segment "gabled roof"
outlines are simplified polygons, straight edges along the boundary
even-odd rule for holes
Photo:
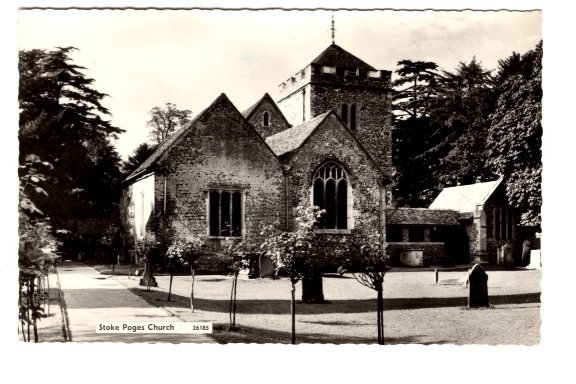
[[[467,185],[444,188],[435,200],[429,207],[431,209],[450,209],[461,212],[475,212],[477,205],[483,205],[494,192],[504,179],[501,177],[494,181],[478,183]]]
[[[332,115],[337,120],[341,128],[345,130],[350,136],[350,137],[360,148],[367,157],[374,165],[377,170],[384,176],[384,180],[390,182],[389,176],[385,174],[378,164],[354,134],[333,110],[329,111],[301,124],[268,137],[265,141],[276,155],[279,158],[284,155],[292,155],[301,148],[304,144],[320,126],[325,121]]]
[[[277,156],[280,156],[293,151],[300,147],[311,134],[324,120],[332,111],[329,111],[325,113],[294,127],[283,131],[271,136],[266,139],[266,142]]]
[[[279,108],[276,103],[268,93],[265,93],[263,97],[261,98],[254,104],[246,110],[241,113],[248,122],[252,116],[252,114],[256,111],[258,107],[266,101],[269,101],[275,110],[281,117],[287,126],[292,126],[287,120],[284,115]]]
[[[160,157],[163,154],[172,146],[174,142],[184,134],[199,118],[209,107],[203,111],[199,114],[190,122],[186,125],[182,127],[163,140],[156,148],[153,153],[130,174],[125,180],[126,182],[139,176],[146,172]]]
[[[375,70],[375,68],[350,53],[334,43],[327,48],[317,57],[311,63],[326,66],[335,66],[357,68],[365,70]]]
[[[247,122],[236,108],[224,93],[222,93],[205,109],[201,112],[189,123],[174,133],[159,144],[154,152],[135,170],[126,178],[124,182],[128,182],[153,170],[155,164],[169,149],[173,147],[178,140],[193,128],[196,123],[206,115],[213,112],[217,113],[218,104],[223,102],[231,107],[245,123],[247,127],[253,131],[257,140],[261,140],[268,149],[269,147],[251,124]],[[274,155],[278,162],[280,163],[276,156]]]
[[[387,208],[385,212],[386,214],[386,224],[420,225],[458,225],[458,212],[451,210],[436,210],[424,208]]]

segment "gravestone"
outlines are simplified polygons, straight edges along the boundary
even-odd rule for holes
[[[530,240],[525,240],[522,245],[522,266],[526,266],[530,264],[531,244]]]
[[[262,254],[259,259],[259,277],[263,278],[268,277],[273,277],[275,272],[274,262],[273,261],[268,255]]]
[[[469,286],[468,303],[468,308],[489,307],[489,301],[487,281],[488,281],[488,275],[480,265],[476,264],[470,271],[468,275]]]
[[[507,243],[502,247],[503,261],[503,265],[508,268],[510,268],[514,267],[514,265],[513,248],[511,244]]]

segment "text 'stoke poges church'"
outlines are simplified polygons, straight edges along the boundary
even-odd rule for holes
[[[202,235],[221,245],[229,238],[249,237],[259,241],[263,226],[278,223],[279,230],[293,230],[297,205],[317,205],[326,211],[317,230],[323,244],[335,246],[354,229],[388,238],[388,249],[393,261],[408,263],[416,254],[416,265],[437,263],[442,258],[451,257],[454,262],[468,262],[470,253],[486,258],[488,236],[481,218],[445,203],[438,209],[399,208],[390,210],[392,162],[391,142],[392,108],[391,72],[375,68],[333,43],[309,64],[280,85],[280,96],[276,102],[267,94],[242,114],[223,93],[190,123],[163,141],[152,155],[126,178],[121,207],[121,215],[125,237],[138,241],[148,239],[168,243],[176,239]],[[495,189],[478,187],[486,192],[477,198],[483,203]],[[453,243],[445,242],[442,234],[452,239]],[[471,201],[474,208],[480,203]]]

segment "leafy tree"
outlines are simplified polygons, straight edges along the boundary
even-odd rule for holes
[[[59,244],[53,235],[53,231],[49,221],[37,207],[34,201],[38,195],[43,195],[47,194],[42,185],[48,179],[41,171],[51,169],[51,164],[41,160],[35,155],[27,155],[19,168],[20,173],[19,184],[19,244],[18,255],[19,277],[19,316],[23,341],[31,341],[30,329],[32,325],[35,343],[39,341],[36,321],[44,316],[44,310],[37,298],[37,290],[38,286],[35,282],[46,277],[50,267],[54,265],[58,257],[58,250]]]
[[[155,107],[150,111],[150,119],[147,123],[150,130],[150,137],[154,142],[158,144],[160,143],[174,132],[185,125],[190,122],[190,116],[192,112],[189,110],[181,110],[174,104],[170,103],[166,103],[165,108]]]
[[[229,330],[234,330],[236,322],[237,296],[237,288],[239,273],[243,270],[249,269],[250,256],[256,253],[256,246],[248,237],[240,240],[229,240],[230,242],[229,246],[224,251],[224,255],[226,266],[231,272],[233,277],[232,281],[229,308]]]
[[[483,68],[480,62],[473,58],[470,63],[460,63],[454,73],[443,71],[439,97],[433,113],[433,122],[438,127],[432,137],[436,142],[434,146],[427,151],[428,154],[437,154],[438,162],[434,170],[435,177],[438,183],[437,189],[447,185],[453,185],[459,182],[466,184],[474,182],[479,178],[483,179],[491,176],[484,166],[486,143],[486,137],[488,126],[487,118],[493,109],[495,99],[491,72]]]
[[[123,131],[103,119],[109,114],[100,102],[106,95],[92,88],[93,81],[82,73],[83,68],[72,63],[70,55],[74,48],[68,47],[51,50],[23,50],[19,52],[19,103],[20,115],[18,135],[19,139],[19,229],[20,309],[21,319],[28,322],[28,341],[30,322],[34,328],[34,338],[37,342],[36,320],[42,316],[41,309],[35,297],[38,286],[35,281],[46,276],[48,268],[53,265],[62,248],[56,236],[70,233],[74,220],[92,216],[110,215],[114,212],[117,196],[114,187],[120,176],[120,159],[111,142]]]
[[[534,66],[536,62],[536,58],[534,56],[536,53],[534,49],[522,55],[513,51],[510,57],[498,61],[498,67],[496,77],[495,75],[496,84],[502,85],[507,80],[511,77],[517,75],[521,75],[526,78],[530,77],[534,70]]]
[[[504,176],[506,187],[506,193],[510,203],[523,211],[522,224],[540,225],[540,209],[542,202],[541,192],[542,154],[541,148],[542,140],[542,85],[542,41],[535,49],[518,58],[516,53],[502,63],[516,62],[518,70],[502,69],[500,74],[505,81],[499,86],[500,95],[497,100],[496,109],[489,119],[490,123],[487,140],[488,155],[485,163],[493,172]],[[531,72],[527,73],[521,68],[530,68]]]
[[[181,239],[174,242],[168,247],[167,254],[170,263],[173,264],[178,263],[183,265],[187,265],[190,267],[191,277],[191,285],[190,302],[191,312],[194,312],[194,293],[195,271],[199,260],[202,255],[206,253],[208,246],[205,236],[193,236],[185,240]]]
[[[395,71],[399,77],[392,84],[395,89],[394,96],[394,108],[397,116],[403,119],[407,118],[416,119],[428,115],[430,106],[432,101],[436,95],[435,87],[438,77],[437,68],[437,64],[431,62],[403,60],[396,64],[401,67]]]
[[[295,318],[296,314],[295,285],[302,279],[307,276],[317,268],[318,261],[313,252],[315,236],[314,227],[323,212],[316,207],[297,206],[297,221],[298,225],[296,230],[292,232],[285,231],[281,232],[277,232],[271,227],[265,228],[266,239],[261,246],[274,261],[277,268],[281,268],[288,276],[291,283],[291,344],[296,344],[296,337]]]
[[[19,52],[19,70],[20,74],[19,93],[20,119],[19,130],[20,152],[20,165],[24,164],[29,156],[33,155],[52,166],[44,171],[45,181],[42,187],[46,193],[35,197],[34,203],[37,209],[50,218],[55,228],[73,230],[73,220],[89,217],[112,215],[115,211],[118,198],[117,182],[121,179],[120,158],[114,148],[112,141],[123,131],[104,119],[110,112],[100,103],[106,95],[92,88],[93,80],[81,73],[85,68],[72,64],[70,55],[76,48],[68,47],[51,50],[24,50]]]
[[[355,279],[361,284],[377,292],[377,314],[378,344],[384,345],[384,316],[383,293],[384,279],[386,272],[390,269],[388,265],[389,258],[385,251],[385,247],[379,234],[367,235],[357,230],[355,230],[346,240],[344,267],[351,272]]]
[[[132,155],[128,157],[127,161],[123,165],[123,170],[126,175],[129,175],[133,171],[149,157],[153,153],[156,148],[156,145],[148,144],[150,143],[145,142],[136,147]]]
[[[419,157],[432,146],[430,138],[435,129],[431,121],[430,116],[438,91],[438,82],[440,78],[437,65],[432,62],[404,60],[398,62],[399,67],[396,71],[399,77],[392,83],[395,89],[394,96],[394,108],[395,118],[392,135],[393,143],[393,160],[396,171],[394,193],[396,205],[417,207],[428,205],[431,196],[435,194],[430,186],[435,185],[430,167],[430,160]]]

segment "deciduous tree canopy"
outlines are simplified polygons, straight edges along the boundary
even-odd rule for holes
[[[170,103],[166,103],[165,108],[155,107],[149,112],[151,117],[147,124],[150,129],[150,137],[155,143],[159,144],[167,137],[180,128],[187,124],[190,120],[191,110],[181,110],[174,104]]]
[[[498,87],[500,93],[497,101],[495,110],[490,117],[487,141],[487,152],[486,165],[495,172],[504,176],[506,183],[506,192],[510,202],[524,212],[522,219],[524,224],[540,224],[542,160],[541,162],[542,128],[541,120],[542,116],[541,100],[542,96],[542,42],[536,48],[519,58],[515,53],[507,60],[501,62],[500,77],[505,81]],[[514,62],[514,68],[509,68],[506,63]]]
[[[474,58],[468,63],[461,62],[453,72],[438,70],[435,63],[400,61],[396,72],[400,77],[393,82],[396,89],[394,105],[396,118],[393,129],[393,152],[394,164],[397,171],[395,191],[396,203],[400,206],[427,207],[443,187],[471,183],[480,180],[495,179],[499,174],[504,176],[510,203],[524,212],[523,220],[525,224],[538,224],[541,201],[541,138],[542,134],[541,117],[541,69],[542,47],[541,42],[535,49],[523,55],[514,52],[507,58],[500,60],[495,76]]]

